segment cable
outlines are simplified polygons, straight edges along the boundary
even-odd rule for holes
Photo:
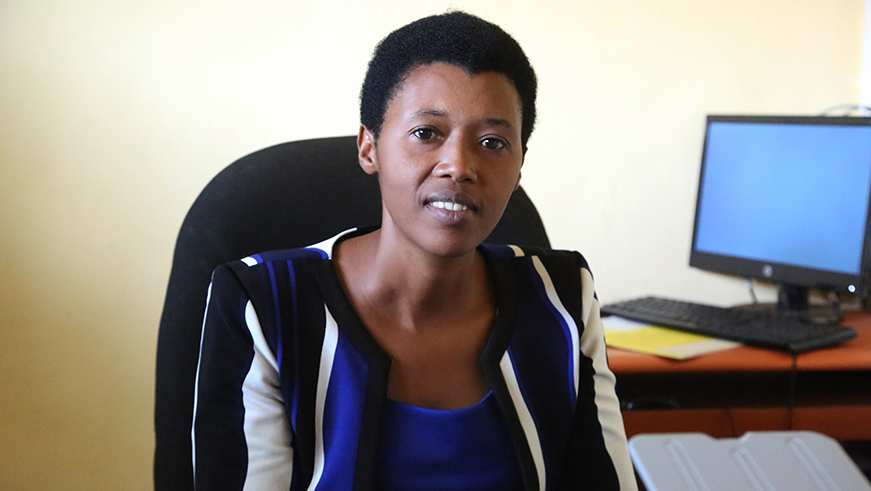
[[[733,413],[734,408],[727,404],[725,408],[727,412],[731,429],[732,436],[736,438],[742,436],[738,432],[738,427],[735,418],[734,411]]]
[[[826,109],[821,112],[819,116],[830,116],[832,112],[843,110],[844,112],[843,117],[848,117],[852,111],[860,111],[860,115],[863,117],[871,116],[871,106],[860,104],[840,104]]]
[[[834,310],[840,310],[841,308],[840,304],[840,300],[836,292],[832,291],[827,291],[827,298],[829,302],[830,307]]]
[[[798,355],[794,354],[792,357],[792,367],[791,367],[788,397],[788,413],[789,421],[788,430],[795,430],[795,415],[796,403],[797,381],[797,361]]]
[[[752,304],[756,305],[758,302],[757,296],[756,296],[752,280],[751,278],[745,278],[748,289],[752,300]]]

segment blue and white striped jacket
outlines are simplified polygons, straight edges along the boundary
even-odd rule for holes
[[[213,274],[203,327],[197,376],[192,434],[195,483],[198,491],[239,489],[359,491],[372,489],[380,413],[386,397],[390,360],[359,321],[341,287],[330,257],[336,237],[313,247],[259,254],[219,267]],[[583,257],[579,253],[483,244],[479,249],[489,264],[497,294],[498,312],[480,361],[487,381],[506,420],[527,490],[632,490],[636,488],[611,371],[607,367],[603,333],[591,275]]]

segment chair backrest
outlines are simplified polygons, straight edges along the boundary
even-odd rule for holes
[[[381,224],[381,203],[377,178],[364,173],[358,164],[355,137],[349,136],[284,143],[258,151],[240,159],[223,170],[205,187],[188,212],[178,236],[158,337],[156,379],[155,426],[156,443],[154,467],[155,490],[193,489],[191,458],[191,428],[193,412],[193,394],[205,301],[211,273],[218,265],[262,251],[300,247],[316,243],[349,228]],[[524,191],[520,188],[512,196],[502,220],[487,240],[491,242],[550,247],[540,216]]]

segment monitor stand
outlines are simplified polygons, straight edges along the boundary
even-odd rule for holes
[[[835,324],[843,321],[843,312],[839,305],[811,305],[809,301],[809,288],[799,286],[780,284],[778,288],[778,303],[761,303],[741,305],[740,308],[771,314],[800,317],[807,322],[817,324]]]

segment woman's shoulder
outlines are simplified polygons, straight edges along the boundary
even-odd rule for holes
[[[232,269],[249,268],[253,268],[259,266],[267,266],[280,262],[307,260],[313,260],[317,261],[328,260],[330,256],[320,249],[311,247],[302,247],[300,248],[282,249],[262,252],[250,255],[240,259],[227,263]]]
[[[326,290],[336,287],[331,266],[332,246],[345,234],[344,232],[326,240],[303,247],[273,250],[256,253],[218,266],[214,271],[211,278],[210,295],[234,305],[239,304],[240,299],[252,302],[259,315],[269,317],[277,309],[303,309],[318,304],[322,312],[323,306],[317,303]],[[263,317],[261,321],[269,323],[269,319]],[[305,305],[301,304],[304,299]]]
[[[253,268],[260,266],[268,267],[277,263],[282,263],[300,261],[328,261],[332,259],[334,245],[340,241],[358,235],[363,230],[352,228],[339,233],[322,241],[302,247],[272,250],[257,253],[226,263],[228,267],[235,270]]]
[[[495,259],[526,259],[535,257],[543,262],[564,264],[589,269],[588,263],[584,257],[580,252],[572,250],[553,249],[544,247],[507,244],[499,244],[485,243],[481,245],[482,251],[489,257]]]

